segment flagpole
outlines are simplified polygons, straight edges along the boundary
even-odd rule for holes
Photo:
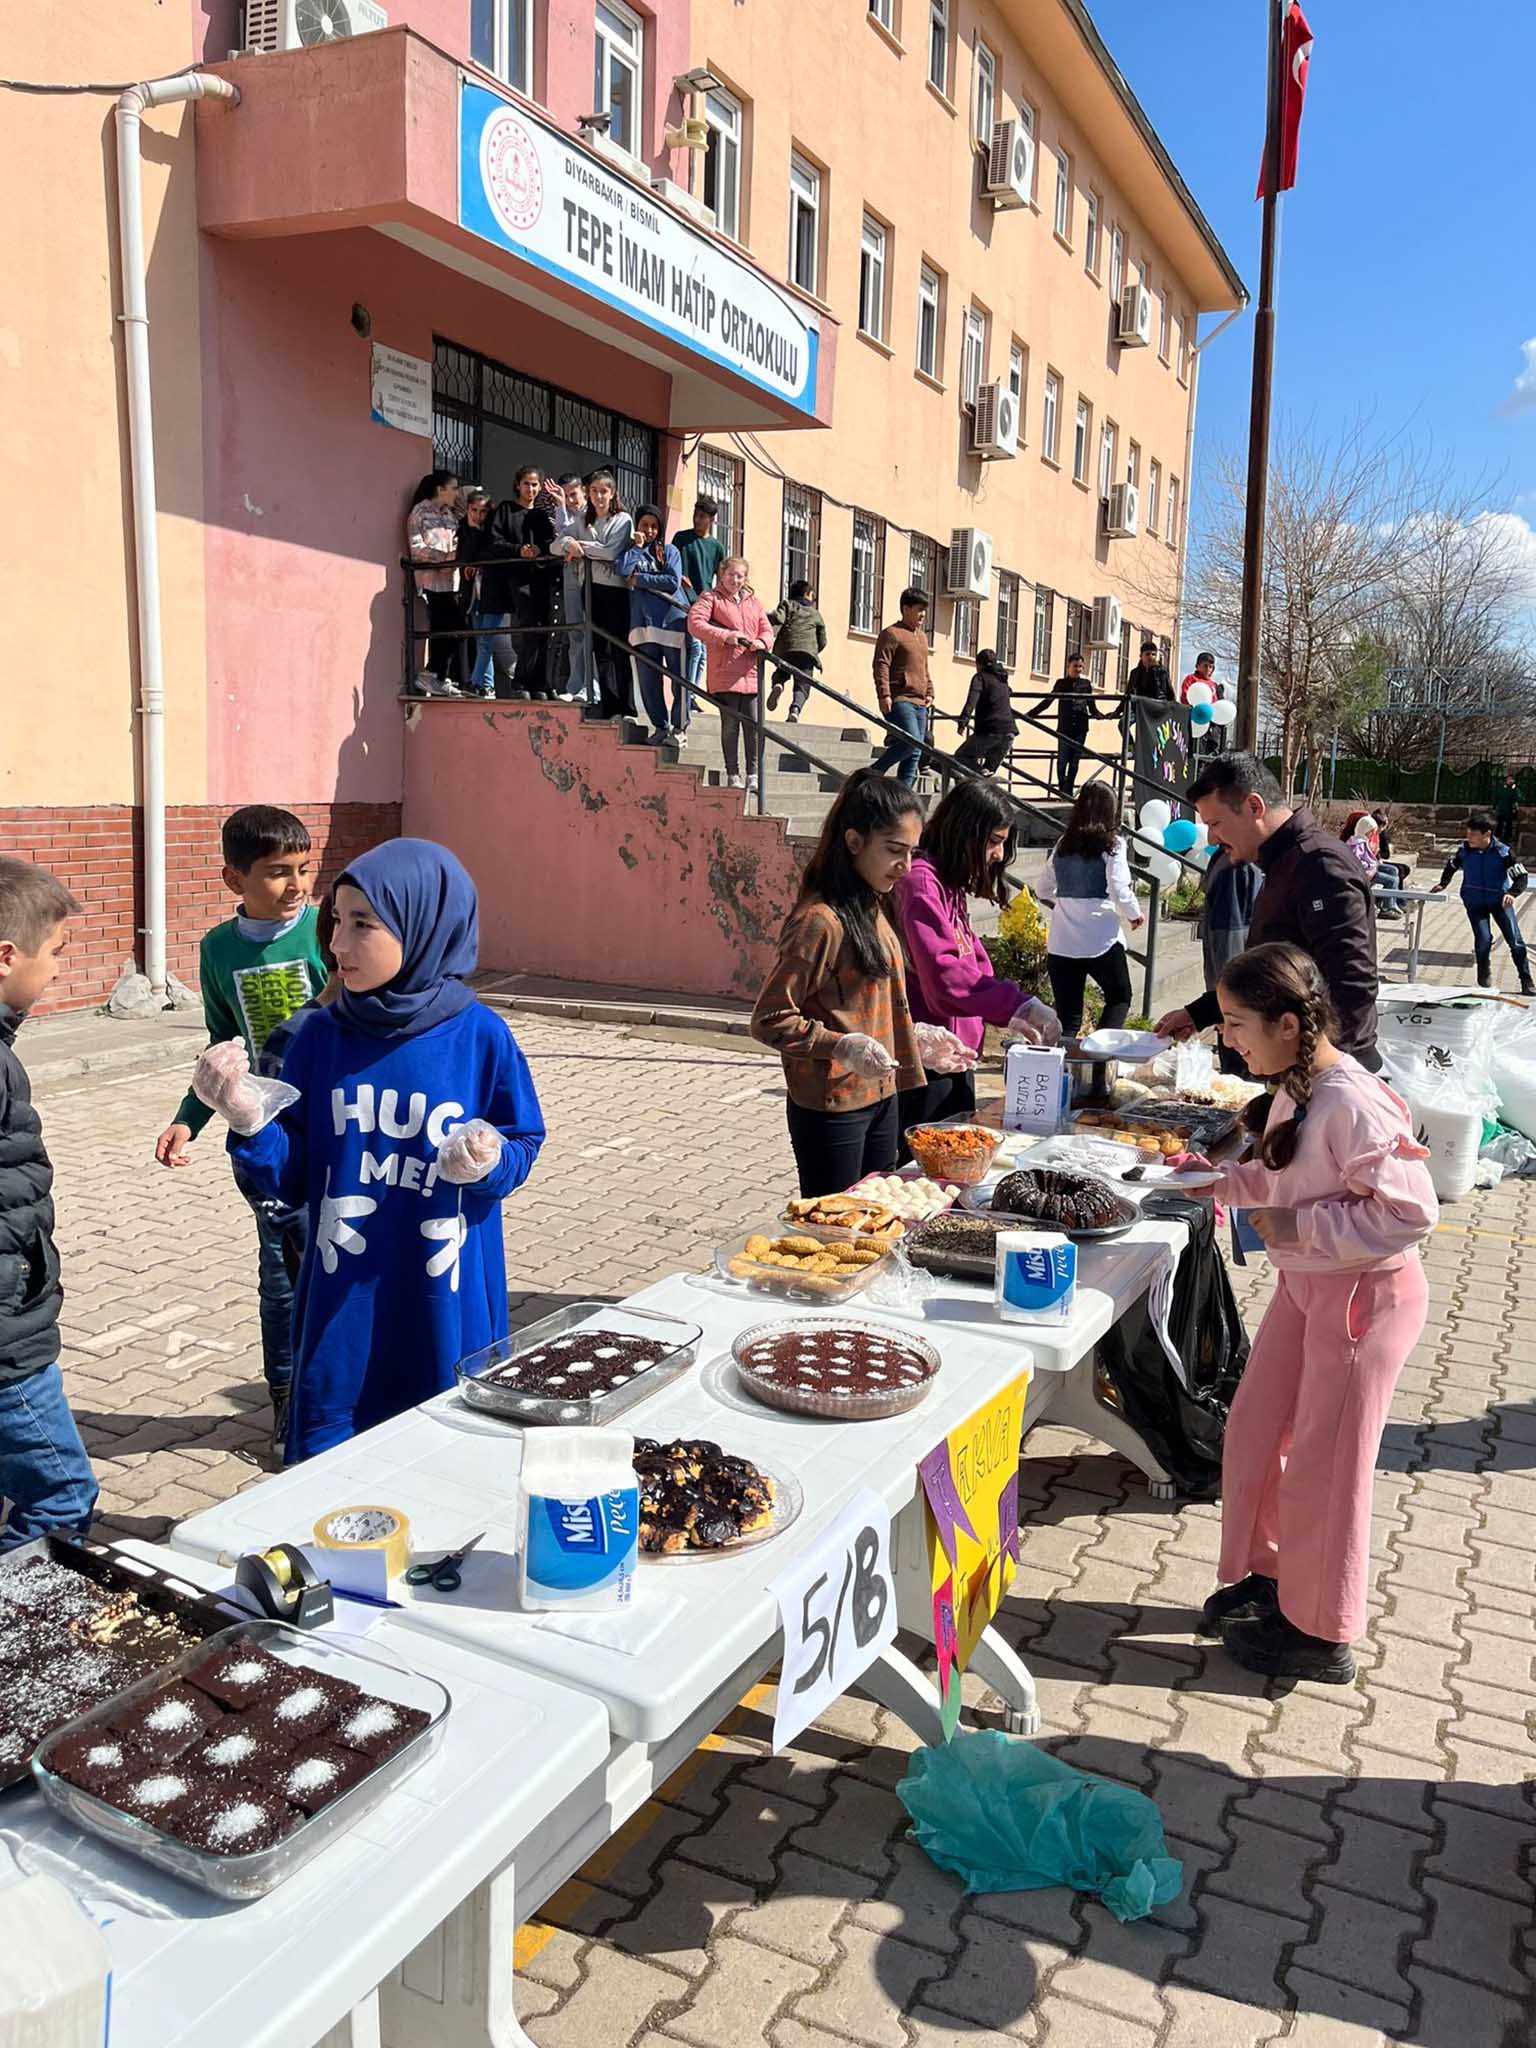
[[[1274,350],[1276,243],[1285,81],[1283,54],[1287,0],[1268,0],[1270,17],[1267,117],[1259,295],[1255,317],[1240,625],[1238,716],[1235,736],[1238,747],[1251,752],[1256,747],[1261,668],[1262,600]]]

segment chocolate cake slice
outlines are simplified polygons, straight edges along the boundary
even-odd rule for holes
[[[293,1681],[293,1668],[254,1646],[241,1643],[217,1651],[185,1672],[186,1682],[236,1713],[252,1705]]]
[[[364,1694],[356,1705],[345,1712],[329,1733],[330,1740],[379,1761],[392,1753],[429,1724],[430,1717],[425,1711]]]
[[[203,1781],[177,1764],[142,1766],[138,1772],[113,1781],[101,1794],[119,1809],[160,1829],[174,1833],[177,1814]]]
[[[298,1826],[300,1816],[275,1792],[261,1784],[235,1777],[199,1781],[176,1810],[167,1830],[189,1846],[217,1854],[240,1855],[270,1847]]]
[[[56,1775],[96,1796],[111,1800],[113,1787],[131,1775],[144,1775],[148,1760],[141,1749],[108,1729],[84,1729],[64,1737],[53,1747],[45,1762]]]
[[[296,1739],[275,1728],[265,1708],[257,1707],[238,1715],[223,1716],[210,1730],[205,1741],[187,1756],[188,1767],[216,1779],[248,1775],[263,1778],[281,1765],[296,1745]]]
[[[219,1710],[203,1695],[184,1684],[173,1684],[136,1702],[115,1716],[111,1725],[114,1732],[132,1742],[153,1762],[171,1763],[200,1742],[219,1715]]]
[[[308,1814],[313,1814],[352,1787],[375,1768],[375,1760],[354,1750],[343,1748],[329,1742],[318,1742],[302,1747],[281,1763],[268,1779],[276,1794]]]
[[[129,1611],[136,1603],[134,1593],[105,1588],[81,1572],[47,1557],[31,1555],[8,1567],[0,1565],[0,1610],[17,1609],[43,1616],[57,1623],[80,1623],[105,1620],[114,1614]]]
[[[267,1717],[280,1733],[291,1735],[295,1741],[303,1741],[325,1731],[345,1712],[355,1706],[362,1696],[359,1687],[314,1670],[288,1667],[286,1685],[273,1691],[263,1703]]]

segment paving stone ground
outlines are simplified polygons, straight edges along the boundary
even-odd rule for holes
[[[1373,2048],[1387,2040],[1444,2048],[1523,2048],[1536,2038],[1531,1852],[1536,1552],[1536,1182],[1481,1193],[1450,1210],[1427,1250],[1432,1319],[1397,1393],[1377,1481],[1372,1617],[1355,1687],[1276,1689],[1238,1671],[1191,1634],[1192,1610],[1211,1587],[1218,1509],[1154,1504],[1134,1469],[1084,1438],[1044,1425],[1025,1443],[1023,1567],[1000,1621],[1037,1675],[1052,1751],[1153,1794],[1187,1875],[1180,1899],[1128,1928],[1064,1889],[968,1897],[908,1842],[894,1795],[912,1740],[881,1711],[848,1698],[781,1756],[770,1755],[772,1691],[760,1688],[636,1821],[520,1937],[522,2016],[538,2048],[843,2048],[1260,2048]],[[176,1075],[92,1075],[49,1087],[42,1104],[58,1170],[68,1384],[102,1477],[106,1527],[145,1537],[257,1478],[265,1442],[250,1222],[216,1141],[202,1140],[185,1172],[156,1169],[150,1147],[177,1101]],[[519,1320],[585,1296],[620,1295],[676,1267],[701,1266],[714,1240],[771,1212],[790,1181],[777,1067],[747,1047],[526,1020],[519,1024],[553,1134],[532,1184],[506,1205],[508,1260]],[[1251,1319],[1266,1288],[1261,1268],[1237,1277]]]

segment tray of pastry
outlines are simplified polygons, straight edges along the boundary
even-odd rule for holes
[[[905,1223],[894,1207],[871,1194],[852,1190],[845,1193],[812,1198],[793,1198],[786,1205],[781,1219],[787,1233],[813,1236],[830,1242],[847,1238],[887,1246],[903,1234]]]
[[[793,1475],[765,1463],[747,1460],[706,1439],[635,1439],[633,1461],[640,1492],[639,1548],[642,1558],[661,1563],[726,1558],[770,1540],[796,1521],[803,1507],[803,1492]]]
[[[866,1286],[888,1255],[889,1247],[850,1235],[810,1234],[766,1224],[732,1237],[715,1248],[715,1268],[722,1278],[755,1291],[793,1300],[834,1305],[846,1302]]]
[[[1118,1109],[1079,1111],[1073,1120],[1078,1129],[1127,1130],[1135,1136],[1175,1137],[1186,1141],[1184,1149],[1202,1149],[1224,1142],[1238,1126],[1239,1116],[1231,1110],[1176,1098],[1140,1101]]]
[[[604,1425],[677,1378],[695,1361],[702,1328],[666,1314],[591,1301],[575,1303],[461,1360],[456,1368],[459,1394],[465,1405],[517,1424],[569,1426]]]
[[[25,1778],[34,1748],[55,1729],[135,1682],[171,1664],[182,1652],[230,1625],[242,1612],[156,1566],[100,1544],[49,1534],[0,1557],[0,1789]]]

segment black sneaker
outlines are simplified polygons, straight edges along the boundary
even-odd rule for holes
[[[1262,1675],[1340,1685],[1353,1683],[1357,1672],[1350,1645],[1316,1637],[1297,1629],[1277,1611],[1266,1617],[1231,1622],[1222,1633],[1226,1651],[1243,1667]]]
[[[1257,1574],[1249,1574],[1244,1579],[1219,1589],[1203,1605],[1196,1633],[1205,1637],[1220,1638],[1228,1621],[1255,1619],[1278,1613],[1277,1581]]]
[[[291,1400],[291,1390],[285,1387],[271,1390],[273,1413],[272,1442],[272,1454],[279,1470],[283,1467],[289,1423]]]

